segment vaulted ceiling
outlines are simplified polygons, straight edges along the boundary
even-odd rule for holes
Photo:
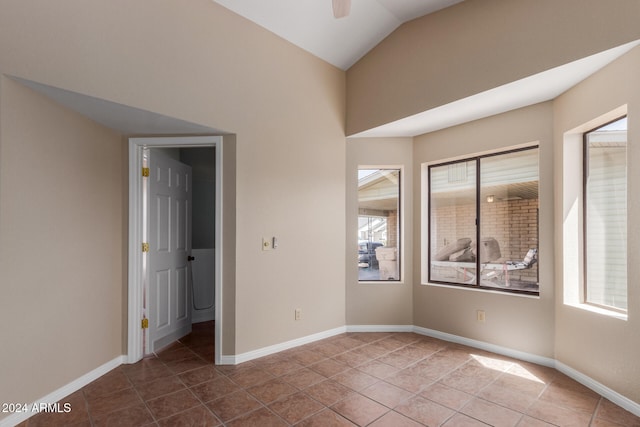
[[[403,23],[463,1],[464,0],[351,0],[351,10],[348,16],[337,19],[332,14],[332,0],[212,0],[218,3],[341,69],[346,70],[371,49]]]

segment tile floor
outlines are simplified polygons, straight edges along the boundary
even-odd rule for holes
[[[65,414],[38,414],[20,426],[268,426],[422,426],[517,426],[524,427],[557,426],[640,427],[640,419],[555,370],[411,333],[347,333],[235,366],[215,366],[210,362],[213,358],[213,323],[194,324],[193,333],[158,354],[133,365],[122,365],[62,401],[71,404],[72,411]]]

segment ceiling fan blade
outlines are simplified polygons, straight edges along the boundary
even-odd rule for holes
[[[351,0],[332,0],[333,10],[334,17],[337,19],[348,16],[350,12],[351,6]]]

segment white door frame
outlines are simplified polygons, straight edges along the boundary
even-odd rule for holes
[[[215,146],[216,154],[215,158],[216,176],[215,239],[215,289],[214,293],[215,303],[215,363],[219,365],[222,352],[222,291],[221,287],[222,271],[222,246],[223,242],[222,227],[222,164],[223,152],[221,136],[198,136],[194,137],[169,137],[129,138],[129,221],[128,244],[128,332],[127,363],[135,363],[143,358],[143,337],[141,323],[143,316],[143,280],[141,243],[142,245],[142,196],[142,153],[145,148],[172,147],[179,148]]]

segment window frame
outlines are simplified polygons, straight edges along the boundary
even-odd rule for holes
[[[628,315],[628,309],[622,309],[617,307],[604,304],[599,304],[595,302],[589,301],[589,288],[587,254],[588,249],[587,240],[588,229],[587,218],[587,183],[589,168],[588,143],[588,135],[611,124],[628,117],[628,113],[624,114],[583,132],[582,137],[582,192],[581,196],[582,200],[582,255],[582,274],[583,274],[581,294],[581,303],[596,308],[624,315]],[[625,218],[628,225],[628,206],[625,210]],[[628,301],[628,277],[627,275],[625,290],[627,294]],[[628,269],[628,255],[627,248],[625,252],[627,256],[626,261],[626,265]],[[627,136],[627,146],[625,149],[625,156],[628,149],[628,134]],[[625,178],[628,185],[628,172]]]
[[[540,297],[539,278],[539,268],[538,271],[538,290],[534,291],[484,286],[480,283],[472,284],[449,282],[433,279],[431,270],[432,248],[431,223],[432,217],[431,170],[432,168],[467,162],[471,161],[475,161],[476,168],[475,173],[475,212],[476,216],[475,221],[475,237],[476,247],[480,239],[482,222],[481,219],[481,169],[480,165],[482,159],[531,150],[538,150],[538,157],[540,148],[539,144],[534,144],[483,154],[472,155],[441,162],[430,163],[426,165],[427,209],[427,231],[426,235],[427,243],[426,247],[427,251],[427,261],[426,265],[427,273],[427,284],[431,284],[456,287],[466,289],[536,297]],[[477,273],[481,271],[480,263],[480,256],[476,256],[475,264]],[[538,250],[540,246],[539,239],[539,212],[538,215]],[[539,168],[538,164],[538,189],[540,179]]]
[[[398,175],[397,216],[397,252],[396,256],[398,279],[360,279],[359,272],[357,282],[359,284],[371,285],[374,284],[404,284],[404,278],[403,262],[404,258],[404,212],[403,203],[404,181],[404,170],[403,166],[397,165],[358,165],[357,170],[358,172],[362,170],[397,171]],[[360,219],[359,208],[360,210],[359,192],[356,187],[356,198],[357,204],[356,221]],[[357,241],[359,248],[359,237]]]

